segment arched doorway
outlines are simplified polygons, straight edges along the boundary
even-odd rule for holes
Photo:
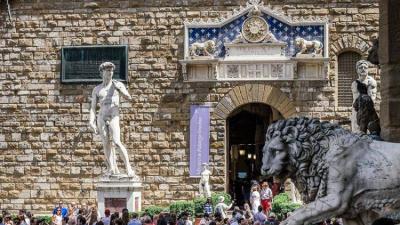
[[[265,141],[265,134],[270,123],[275,120],[284,118],[283,116],[275,109],[268,105],[260,103],[249,103],[239,107],[230,113],[226,120],[227,134],[228,139],[227,144],[228,155],[227,160],[227,174],[228,190],[231,196],[237,200],[237,204],[241,205],[248,200],[251,186],[251,181],[255,180],[260,181],[261,177],[261,168],[262,164],[261,160],[262,156],[262,151]]]
[[[267,84],[243,84],[234,87],[222,98],[216,106],[212,117],[225,121],[225,131],[224,135],[225,139],[225,190],[233,197],[240,201],[246,201],[246,195],[241,193],[240,197],[235,191],[242,187],[236,187],[234,183],[238,176],[244,177],[245,173],[238,174],[238,172],[232,170],[234,164],[231,160],[236,154],[240,154],[240,150],[248,150],[246,149],[236,149],[242,147],[240,144],[235,144],[240,147],[233,147],[235,136],[244,136],[252,134],[254,138],[249,137],[247,138],[254,141],[246,144],[250,150],[251,146],[256,144],[255,128],[252,132],[245,132],[242,135],[238,134],[230,136],[230,133],[239,132],[243,126],[247,127],[246,123],[241,123],[242,119],[251,118],[255,118],[255,124],[263,123],[262,129],[256,128],[259,130],[263,130],[263,132],[257,131],[257,134],[262,133],[261,137],[264,138],[266,129],[271,122],[275,120],[286,118],[296,115],[296,108],[293,102],[287,95],[278,88]],[[261,152],[255,153],[256,160],[261,161]],[[263,144],[264,140],[261,139],[257,141]],[[231,152],[232,147],[237,150]],[[252,170],[261,170],[256,167]],[[230,124],[234,123],[238,124],[235,126]],[[258,149],[262,149],[263,146],[259,146]],[[255,166],[260,166],[261,162]],[[247,158],[250,156],[247,153]],[[239,124],[246,124],[242,126]],[[248,111],[242,113],[242,111]],[[254,125],[252,127],[258,127]],[[257,160],[257,154],[259,155]]]

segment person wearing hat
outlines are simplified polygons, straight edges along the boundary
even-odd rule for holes
[[[234,201],[232,201],[230,205],[225,204],[224,202],[225,198],[223,196],[219,196],[218,199],[218,203],[215,208],[215,213],[217,217],[217,213],[222,219],[225,219],[226,217],[226,210],[232,207],[234,203]]]

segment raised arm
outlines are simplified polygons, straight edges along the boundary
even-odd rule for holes
[[[127,90],[124,84],[118,81],[112,80],[114,81],[112,81],[116,88],[124,97],[125,98],[131,100],[132,98],[128,91]]]
[[[96,115],[97,97],[97,93],[96,87],[95,87],[92,92],[92,96],[90,109],[89,122],[90,127],[92,128],[95,134],[97,134],[97,128],[95,120],[96,120]]]

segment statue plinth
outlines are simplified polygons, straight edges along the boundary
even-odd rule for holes
[[[309,54],[303,53],[304,54],[300,53],[297,53],[296,56],[298,58],[323,58],[323,55],[322,54],[318,54],[310,53]]]
[[[124,208],[126,208],[131,212],[137,212],[141,211],[142,191],[142,183],[138,176],[116,175],[111,175],[109,176],[104,176],[100,177],[97,183],[97,195],[98,209],[101,216],[104,216],[104,211],[107,207],[112,211],[120,211]]]

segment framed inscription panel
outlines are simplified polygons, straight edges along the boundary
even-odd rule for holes
[[[61,55],[61,83],[73,83],[96,82],[101,82],[102,80],[99,71],[100,64],[107,61],[112,62],[116,67],[114,73],[114,79],[122,81],[127,81],[128,63],[128,46],[124,45],[114,45],[112,46],[79,46],[63,47]]]

